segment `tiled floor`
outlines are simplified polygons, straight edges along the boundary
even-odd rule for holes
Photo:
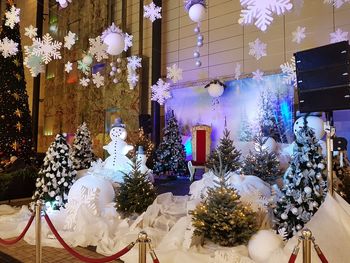
[[[0,245],[0,263],[35,263],[35,246],[28,245],[25,241],[19,241],[17,244],[9,246]],[[74,263],[83,262],[76,259],[63,249],[48,247],[42,247],[42,263]],[[78,247],[74,249],[79,253],[87,257],[96,258],[102,258],[103,256],[87,248]],[[123,262],[121,261],[111,261],[114,262]]]

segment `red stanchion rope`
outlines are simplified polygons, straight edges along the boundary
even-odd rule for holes
[[[328,263],[328,261],[321,250],[318,245],[314,244],[314,247],[316,251],[318,256],[322,263]]]
[[[5,240],[0,238],[0,244],[8,245],[12,245],[16,243],[22,239],[24,237],[33,221],[35,217],[35,214],[32,214],[26,226],[22,232],[17,238],[10,240]]]
[[[54,226],[48,215],[45,213],[44,217],[48,225],[52,232],[63,247],[72,255],[82,261],[90,263],[103,263],[112,261],[118,259],[122,256],[124,255],[131,250],[131,248],[136,244],[133,242],[131,243],[126,247],[120,251],[113,255],[107,257],[96,259],[97,258],[92,258],[86,257],[80,254],[71,248],[69,246],[62,238],[57,231]]]
[[[155,258],[153,261],[153,263],[160,263],[158,258]]]
[[[292,253],[289,259],[288,263],[294,263],[297,257],[297,255],[293,254]]]

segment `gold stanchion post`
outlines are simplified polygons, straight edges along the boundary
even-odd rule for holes
[[[36,209],[35,218],[35,228],[36,246],[36,263],[42,263],[42,256],[41,237],[41,208],[42,206],[41,201],[37,201],[35,209]]]
[[[139,263],[146,263],[146,262],[147,244],[149,240],[148,241],[148,236],[146,232],[142,231],[143,232],[140,232],[138,237],[139,247]]]
[[[302,233],[302,237],[303,253],[303,263],[311,263],[311,248],[312,236],[312,232],[308,229],[303,229],[301,235]]]

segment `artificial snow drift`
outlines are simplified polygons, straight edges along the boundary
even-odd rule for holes
[[[206,174],[203,179],[194,183],[191,187],[192,196],[174,196],[170,193],[160,194],[147,211],[137,218],[122,220],[114,208],[112,186],[110,182],[102,178],[87,175],[76,181],[72,188],[67,208],[59,211],[47,211],[56,228],[67,243],[71,246],[85,246],[92,245],[97,247],[97,252],[106,255],[112,255],[136,239],[141,230],[145,230],[151,238],[160,262],[167,263],[183,262],[200,263],[246,263],[259,262],[274,263],[287,262],[296,242],[296,238],[291,239],[284,245],[280,237],[272,231],[264,230],[258,232],[251,240],[248,247],[242,246],[231,248],[221,247],[208,242],[201,246],[200,239],[194,236],[191,221],[188,211],[193,209],[197,202],[200,193],[205,193],[205,188],[211,185],[210,175]],[[316,214],[306,226],[312,230],[317,242],[330,262],[346,262],[350,255],[350,249],[338,249],[350,247],[350,207],[339,195],[334,197],[328,196]],[[18,236],[29,219],[31,212],[24,206],[17,211],[7,206],[0,206],[0,211],[4,214],[7,210],[9,215],[0,216],[0,238],[6,238]],[[232,173],[231,178],[231,185],[237,188],[242,198],[257,191],[266,198],[270,195],[269,188],[257,178],[250,176],[245,177]],[[45,221],[42,219],[43,246],[61,247],[58,241],[54,238]],[[138,262],[138,249],[134,248],[121,259],[128,263]],[[32,225],[24,239],[31,244],[35,244],[34,223]],[[317,262],[317,255],[313,252],[313,261]],[[301,262],[301,251],[297,261]],[[87,181],[91,181],[88,185]]]

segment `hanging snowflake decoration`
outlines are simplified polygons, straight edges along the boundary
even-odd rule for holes
[[[234,77],[237,81],[239,79],[242,73],[241,70],[241,65],[240,63],[236,63],[235,69],[234,72]]]
[[[139,80],[139,77],[135,72],[131,74],[128,74],[128,76],[127,80],[131,87],[135,87],[137,84]]]
[[[267,27],[272,23],[273,19],[272,14],[274,13],[278,15],[283,15],[287,11],[292,10],[293,4],[288,0],[239,0],[243,8],[241,11],[240,18],[237,23],[245,25],[250,24],[254,22],[255,26],[259,28],[262,31],[266,31]]]
[[[97,61],[98,62],[99,62],[103,59],[107,59],[108,57],[108,55],[106,51],[107,49],[107,45],[103,43],[101,38],[99,35],[98,37],[89,39],[90,47],[88,53],[95,57]]]
[[[86,75],[89,73],[90,69],[89,65],[85,64],[82,60],[78,60],[78,64],[77,68]]]
[[[34,48],[33,44],[32,46],[24,46],[24,59],[23,63],[29,70],[32,76],[35,77],[44,72],[45,68],[43,64],[42,57],[43,56],[36,56],[33,52]]]
[[[298,26],[296,30],[293,32],[292,33],[292,41],[298,44],[300,44],[305,37],[306,37],[305,32],[306,28],[304,27],[302,27]]]
[[[65,71],[68,73],[72,71],[73,69],[73,65],[69,60],[65,65]]]
[[[2,53],[2,56],[6,58],[17,54],[18,50],[18,43],[17,43],[12,40],[6,37],[2,40],[0,40],[0,53]]]
[[[152,91],[151,100],[153,101],[157,101],[160,105],[164,105],[164,104],[166,100],[171,98],[172,97],[170,91],[170,84],[165,82],[161,79],[159,79],[156,85],[152,85]]]
[[[253,77],[252,78],[257,81],[259,82],[263,80],[263,78],[264,72],[259,69],[255,70],[257,71],[252,72]]]
[[[154,2],[152,2],[148,5],[145,5],[144,8],[144,18],[148,18],[152,23],[157,19],[161,19],[162,18],[161,14],[161,10],[162,8],[155,5]]]
[[[50,35],[50,34],[47,33],[43,36],[42,41],[40,38],[36,38],[33,43],[34,49],[33,48],[33,53],[37,56],[42,56],[44,64],[48,64],[53,59],[61,59],[61,55],[60,51],[59,51],[62,45],[62,43],[53,39]]]
[[[36,37],[37,35],[37,28],[33,27],[33,25],[29,25],[31,26],[25,28],[25,32],[24,35],[32,39]]]
[[[89,85],[90,81],[90,80],[91,79],[87,78],[84,77],[80,79],[79,82],[81,86],[86,87]]]
[[[167,67],[167,78],[172,80],[175,83],[179,82],[178,81],[183,79],[182,74],[182,69],[177,66],[177,64],[173,64],[171,67]]]
[[[123,32],[118,26],[117,27],[113,21],[112,25],[107,28],[102,32],[101,37],[101,38],[103,42],[107,36],[112,33],[117,33],[123,35],[125,34]]]
[[[128,64],[128,65],[131,69],[136,70],[138,68],[142,67],[141,62],[142,59],[136,56],[132,56],[127,58]]]
[[[288,85],[292,85],[295,87],[297,87],[296,74],[296,67],[295,62],[295,58],[294,55],[291,59],[290,63],[288,62],[285,63],[280,65],[280,67],[282,71],[284,74],[283,79],[283,83]]]
[[[250,50],[249,51],[249,55],[253,56],[258,60],[264,56],[266,56],[267,55],[266,50],[267,44],[262,42],[261,42],[259,38],[258,38],[253,42],[249,42],[249,46]]]
[[[69,51],[75,43],[76,41],[76,34],[70,31],[69,31],[67,36],[64,37],[64,47],[66,47]]]
[[[96,86],[98,88],[104,85],[104,76],[101,75],[100,72],[95,73],[97,74],[92,74],[92,78],[93,78],[92,80],[93,82]]]
[[[129,48],[133,46],[133,35],[128,35],[130,34],[126,33],[124,35],[125,48],[124,49],[125,53]]]
[[[350,3],[350,0],[324,0],[324,3],[329,4],[333,4],[336,8],[340,8],[343,4],[348,3]]]
[[[9,26],[12,30],[16,24],[20,22],[20,9],[15,7],[16,6],[12,5],[10,10],[9,10],[5,12],[5,17],[6,21],[5,22],[5,26]]]
[[[343,29],[338,28],[335,32],[331,33],[330,34],[330,43],[335,43],[343,41],[348,41],[348,32],[341,30]]]

